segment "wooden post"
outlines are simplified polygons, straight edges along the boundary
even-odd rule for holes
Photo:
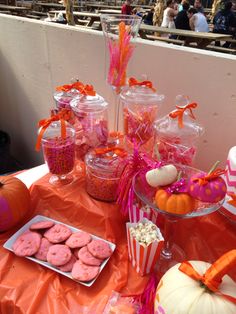
[[[73,13],[73,0],[67,0],[65,1],[66,3],[66,17],[68,25],[72,25],[73,26],[75,25]]]

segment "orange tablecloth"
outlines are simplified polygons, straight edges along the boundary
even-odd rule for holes
[[[24,223],[37,214],[42,214],[99,236],[116,243],[117,249],[104,269],[97,279],[92,287],[88,288],[77,283],[42,266],[23,258],[18,257],[4,249],[2,245],[23,223],[15,229],[0,235],[0,314],[7,314],[48,314],[81,314],[85,313],[92,314],[102,314],[105,305],[113,290],[120,291],[125,294],[136,294],[141,293],[149,277],[142,278],[134,270],[128,261],[128,256],[126,239],[125,222],[122,218],[116,205],[96,201],[90,198],[85,191],[83,178],[78,179],[72,184],[59,189],[49,186],[48,175],[38,181],[31,187],[32,209]],[[217,212],[204,217],[177,222],[175,242],[185,250],[188,259],[198,259],[211,262],[227,251],[236,247],[236,225],[227,220],[224,216]],[[236,281],[236,270],[230,274]]]

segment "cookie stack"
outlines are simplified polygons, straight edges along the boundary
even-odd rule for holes
[[[81,231],[75,232],[73,233],[71,229],[64,225],[59,223],[56,224],[52,221],[47,221],[43,220],[31,225],[29,229],[17,238],[12,247],[15,254],[19,256],[31,256],[39,260],[46,262],[63,272],[71,272],[72,278],[79,281],[86,282],[93,280],[99,273],[101,264],[112,255],[112,249],[108,243],[94,237],[88,233]]]

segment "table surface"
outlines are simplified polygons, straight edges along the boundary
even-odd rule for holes
[[[166,34],[172,34],[180,36],[191,37],[204,39],[215,40],[222,40],[230,38],[232,38],[232,36],[231,35],[219,34],[208,32],[198,32],[187,30],[176,29],[168,28],[161,27],[148,25],[144,24],[141,24],[140,29],[140,30],[145,31],[151,31]]]
[[[30,10],[30,8],[24,7],[12,6],[0,4],[0,9],[12,10],[21,11],[26,10]]]
[[[89,17],[100,19],[101,14],[97,13],[83,12],[75,11],[72,13],[76,16],[80,16]],[[53,13],[53,14],[61,12],[64,14],[66,14],[66,11],[64,10],[50,10],[49,13]]]
[[[113,290],[126,294],[140,294],[148,280],[148,276],[142,278],[135,271],[128,260],[125,220],[121,216],[117,205],[97,201],[89,197],[86,192],[84,178],[81,173],[75,172],[76,180],[71,184],[62,188],[53,188],[48,182],[49,176],[48,174],[34,182],[30,189],[32,203],[31,210],[23,222],[11,231],[0,234],[0,304],[1,314],[20,313],[34,314],[39,313],[74,314],[101,314],[104,308]],[[9,237],[26,222],[37,214],[41,214],[104,238],[116,244],[117,248],[106,266],[95,282],[93,286],[89,288],[83,286],[55,272],[24,258],[18,257],[1,247]],[[192,219],[182,220],[176,223],[176,234],[173,240],[185,251],[187,259],[212,262],[221,255],[235,247],[236,239],[235,225],[218,212],[206,216]],[[28,185],[33,176],[30,169],[25,175],[28,179]],[[236,280],[236,270],[229,274]],[[37,170],[37,174],[43,171]]]

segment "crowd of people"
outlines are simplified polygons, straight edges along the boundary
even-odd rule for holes
[[[151,8],[149,12],[145,13],[140,7],[132,8],[132,0],[126,0],[122,8],[122,14],[135,14],[141,16],[145,24],[154,25],[169,28],[174,28],[186,30],[191,30],[199,32],[207,32],[211,31],[215,33],[228,34],[232,35],[233,38],[236,38],[236,4],[228,0],[214,0],[212,6],[211,15],[205,14],[204,7],[201,0],[178,0],[158,0],[153,8]],[[229,47],[230,43],[226,42],[223,47]],[[216,41],[216,45],[220,45],[220,43]],[[209,28],[209,24],[211,25],[211,29]]]

